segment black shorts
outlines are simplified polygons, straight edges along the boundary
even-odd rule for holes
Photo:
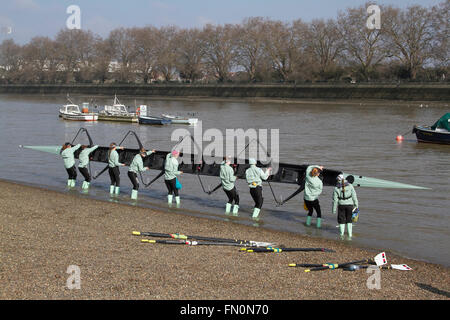
[[[119,187],[120,185],[120,172],[119,167],[112,167],[114,168],[109,167],[109,174],[111,182],[111,185],[114,186]]]
[[[354,206],[352,205],[338,205],[338,217],[337,215],[338,222],[339,224],[343,224],[352,223],[352,213]]]
[[[263,204],[264,199],[262,193],[262,187],[260,186],[255,187],[257,188],[250,188],[250,193],[255,203],[255,208],[261,209]]]
[[[133,185],[133,190],[139,190],[139,183],[137,179],[137,174],[135,172],[129,171],[128,172],[128,176]]]
[[[67,172],[70,180],[75,180],[77,177],[77,173],[75,167],[76,166],[72,166],[71,168],[66,169]]]
[[[179,196],[178,189],[176,187],[176,178],[169,180],[165,180],[165,183],[168,190],[168,195],[172,195]]]
[[[319,218],[321,218],[321,209],[320,204],[318,199],[317,199],[313,201],[305,200],[304,201],[305,204],[308,209],[308,216],[312,216],[314,210],[316,210],[317,216]]]
[[[85,179],[86,182],[90,182],[91,180],[90,173],[89,175],[89,170],[85,167],[79,167],[78,169]]]
[[[232,188],[234,189],[228,190],[223,189],[226,194],[228,198],[228,203],[231,204],[232,204],[234,200],[234,204],[239,205],[239,193],[238,195],[236,187]]]

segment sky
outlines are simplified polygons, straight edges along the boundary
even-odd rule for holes
[[[213,24],[240,23],[245,17],[267,17],[275,20],[292,21],[300,18],[305,21],[310,21],[317,18],[334,18],[340,10],[344,10],[348,7],[355,7],[365,4],[368,0],[1,0],[0,11],[0,41],[11,39],[20,44],[26,43],[35,36],[48,36],[52,39],[62,28],[67,28],[66,22],[70,16],[67,12],[67,8],[72,5],[77,5],[81,11],[80,20],[82,29],[91,31],[103,37],[107,37],[110,31],[119,27],[140,27],[151,25],[158,27],[169,25],[174,25],[184,28],[201,27],[209,23]],[[369,4],[386,5],[392,5],[403,8],[419,4],[428,8],[445,0],[373,0]]]

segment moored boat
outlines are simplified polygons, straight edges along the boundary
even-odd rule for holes
[[[164,125],[171,124],[172,120],[163,118],[151,116],[139,116],[138,120],[139,122],[139,124],[158,125]]]
[[[177,116],[165,114],[162,114],[161,117],[167,119],[172,120],[170,121],[174,124],[184,124],[193,125],[197,124],[198,120],[197,118],[192,118]]]
[[[74,104],[70,104],[64,105],[60,108],[59,113],[59,117],[63,118],[64,120],[81,121],[97,121],[98,119],[98,114],[96,113],[89,112],[88,104],[87,103],[83,103],[83,108],[81,112],[80,109],[78,105]]]
[[[159,117],[152,116],[148,114],[148,107],[145,105],[141,105],[138,110],[139,110],[139,119],[138,117],[139,124],[154,125],[165,125],[173,123],[170,119]]]
[[[422,142],[442,144],[450,144],[450,113],[447,113],[439,119],[434,125],[430,126],[414,126],[412,133],[416,134],[418,142]]]
[[[99,111],[98,120],[103,121],[129,122],[138,122],[138,116],[134,113],[129,112],[126,106],[120,103],[116,95],[112,106],[105,105],[103,110]]]

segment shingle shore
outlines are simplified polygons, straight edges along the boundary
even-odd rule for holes
[[[258,228],[222,221],[218,221],[78,197],[74,195],[7,182],[0,181],[0,299],[221,299],[445,299],[449,299],[450,283],[450,269],[443,266],[403,258],[388,253],[389,263],[407,263],[414,271],[381,270],[381,289],[368,289],[367,282],[372,275],[363,270],[352,272],[341,270],[331,270],[305,273],[303,268],[289,268],[288,263],[337,263],[374,257],[377,251],[350,246],[341,242]],[[184,246],[140,243],[140,238],[130,234],[134,230],[165,233],[178,232],[200,235],[274,242],[290,247],[323,247],[334,249],[336,253],[307,252],[267,253],[243,253],[234,247]],[[66,273],[70,264],[80,267],[81,289],[68,290],[66,281],[71,275]]]

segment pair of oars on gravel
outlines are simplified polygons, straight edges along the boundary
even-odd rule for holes
[[[358,269],[362,269],[366,268],[373,267],[381,269],[393,269],[393,265],[389,266],[386,266],[387,260],[385,252],[381,252],[372,259],[366,259],[355,261],[348,262],[337,264],[332,263],[318,264],[289,264],[289,267],[300,267],[309,268],[304,270],[306,272],[326,270],[335,269],[345,269],[350,271],[354,271]],[[363,265],[361,264],[369,264],[372,266]]]
[[[333,250],[322,248],[284,248],[276,247],[276,244],[267,242],[263,242],[248,240],[241,240],[210,237],[186,235],[177,233],[173,234],[169,234],[149,232],[145,232],[133,231],[132,234],[138,236],[146,236],[173,239],[171,240],[163,240],[143,239],[140,241],[144,243],[161,244],[188,245],[192,246],[199,245],[235,246],[244,247],[240,250],[247,252],[273,252],[277,253],[282,252],[307,251],[334,252]]]

